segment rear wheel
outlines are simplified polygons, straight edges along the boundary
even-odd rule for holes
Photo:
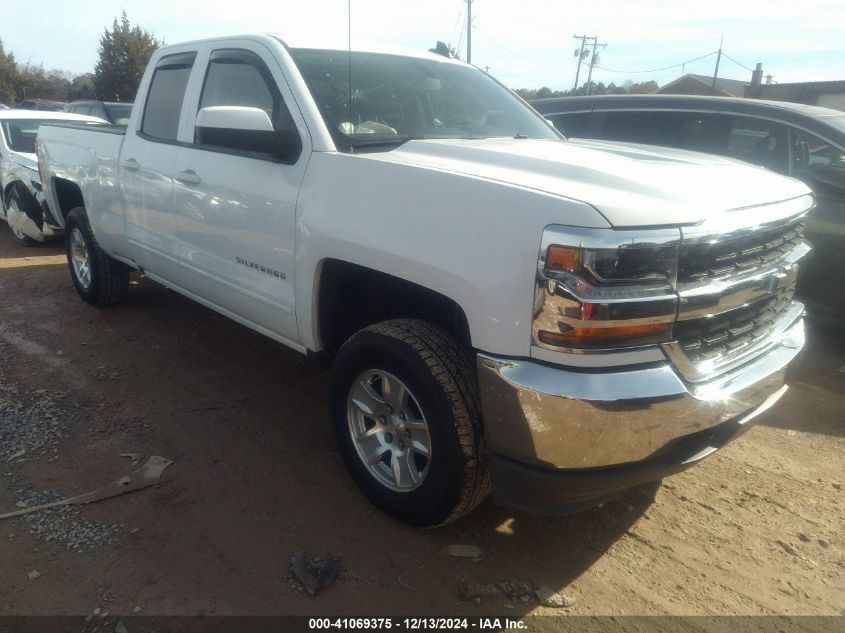
[[[330,386],[330,403],[341,454],[355,482],[372,503],[391,516],[412,525],[430,527],[449,523],[469,512],[486,497],[490,486],[486,447],[483,438],[474,367],[469,358],[449,334],[431,323],[413,319],[398,319],[377,324],[361,330],[343,345],[333,365]]]
[[[126,265],[106,255],[99,246],[91,230],[84,207],[77,207],[68,214],[65,230],[65,246],[72,279],[79,294],[85,301],[96,306],[103,306],[118,303],[124,300],[128,291],[130,269]]]

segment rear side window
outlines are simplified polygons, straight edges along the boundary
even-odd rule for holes
[[[181,111],[188,81],[196,53],[189,53],[168,56],[161,59],[157,65],[148,91],[141,128],[143,134],[156,140],[176,141]]]

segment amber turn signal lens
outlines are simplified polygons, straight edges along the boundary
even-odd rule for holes
[[[556,245],[548,246],[545,267],[550,270],[559,270],[569,272],[573,272],[578,268],[579,260],[579,249],[575,248]]]
[[[546,344],[567,347],[598,347],[605,341],[609,344],[617,343],[622,339],[645,339],[652,340],[670,336],[672,326],[671,322],[641,325],[598,328],[573,328],[564,333],[541,330],[538,334],[539,340]]]

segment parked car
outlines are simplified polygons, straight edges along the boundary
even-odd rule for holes
[[[807,234],[815,250],[799,283],[799,293],[838,317],[845,309],[845,112],[808,105],[748,99],[663,95],[629,95],[546,99],[532,102],[533,106],[569,137],[632,142],[704,151],[743,160],[804,181],[815,193],[817,205],[806,221]]]
[[[720,157],[598,142],[568,142],[531,108],[483,71],[444,56],[291,48],[270,35],[223,38],[162,47],[149,61],[127,129],[42,126],[37,140],[45,193],[64,229],[72,281],[83,299],[95,306],[117,303],[126,296],[133,269],[291,348],[331,363],[329,406],[341,453],[357,486],[378,508],[412,525],[441,525],[465,514],[484,499],[491,484],[500,503],[547,512],[571,511],[601,502],[625,489],[687,468],[740,434],[784,393],[783,372],[803,346],[803,306],[792,299],[798,263],[810,249],[796,228],[812,204],[811,190],[796,180]],[[281,405],[278,417],[297,433],[295,412]]]
[[[0,187],[2,191],[2,200],[0,204],[0,218],[7,222],[16,242],[23,245],[30,245],[60,233],[60,226],[40,201],[42,194],[37,159],[35,153],[35,140],[39,126],[46,121],[54,122],[105,123],[101,119],[71,114],[10,109],[0,111]]]
[[[48,111],[62,112],[66,104],[63,102],[41,99],[30,99],[24,101],[17,105],[16,109]]]
[[[68,104],[64,107],[63,111],[78,114],[94,116],[105,120],[112,124],[119,125],[127,125],[132,109],[132,103],[114,102],[108,102],[89,100],[87,101],[75,101]]]

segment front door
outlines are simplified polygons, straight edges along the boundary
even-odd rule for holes
[[[293,280],[297,198],[307,159],[307,137],[291,115],[292,99],[277,63],[261,46],[248,42],[227,42],[227,47],[209,51],[204,79],[192,111],[215,106],[245,106],[265,110],[276,130],[286,130],[298,139],[300,151],[284,156],[263,151],[228,147],[198,135],[179,149],[174,168],[177,233],[187,289],[222,311],[252,327],[285,342],[297,343]]]

